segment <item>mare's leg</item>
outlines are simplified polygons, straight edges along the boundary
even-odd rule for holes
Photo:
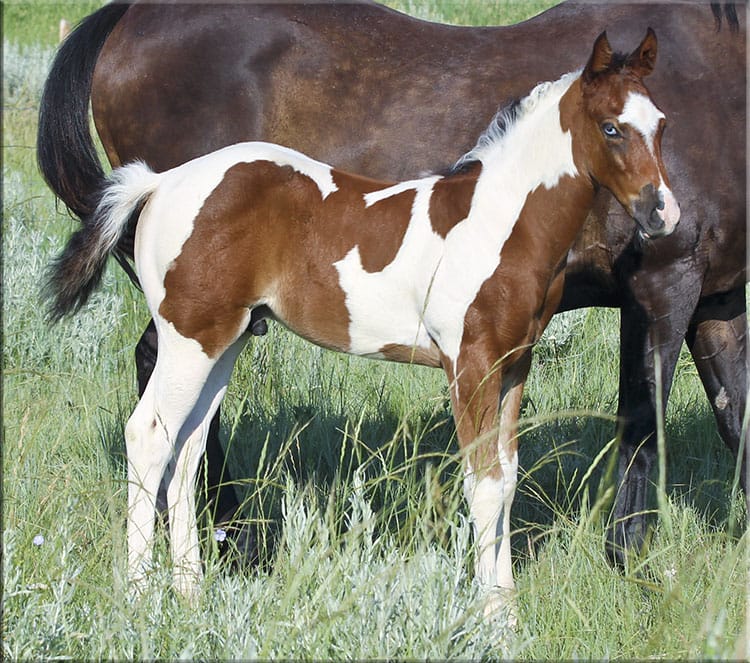
[[[219,408],[211,420],[207,436],[204,466],[207,483],[208,502],[218,519],[217,525],[230,521],[236,514],[239,509],[239,504],[234,490],[231,485],[233,478],[227,466],[223,449],[219,439]],[[157,355],[157,333],[152,319],[137,344],[135,353],[139,395],[143,394],[155,366]],[[249,539],[247,535],[228,528],[228,538],[237,537],[237,548],[249,560],[255,552],[249,548]],[[161,481],[156,504],[159,512],[166,514],[167,508],[166,481]],[[221,550],[231,550],[228,545]],[[204,476],[204,471],[200,470],[200,475]],[[248,545],[239,545],[246,542]]]
[[[748,387],[747,376],[747,324],[745,290],[744,286],[731,292],[707,298],[699,303],[687,334],[687,341],[717,421],[721,437],[737,458],[740,447]],[[745,439],[740,478],[741,485],[748,499],[748,456],[750,450]]]
[[[699,284],[690,279],[681,279],[666,265],[664,276],[657,273],[647,278],[640,275],[636,293],[623,304],[621,311],[621,335],[619,401],[620,432],[618,486],[608,538],[608,551],[614,562],[623,565],[627,551],[640,551],[644,542],[647,529],[646,507],[651,472],[656,459],[657,395],[656,362],[658,357],[660,365],[662,411],[665,410],[680,349],[699,294]]]

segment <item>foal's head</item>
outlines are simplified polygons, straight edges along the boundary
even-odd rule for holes
[[[641,234],[647,238],[667,235],[673,231],[680,217],[679,207],[671,190],[661,154],[661,139],[665,124],[664,114],[655,105],[642,79],[653,71],[656,59],[657,41],[654,32],[649,28],[645,38],[637,49],[628,56],[614,55],[604,32],[596,41],[591,56],[580,78],[581,93],[578,120],[585,150],[575,155],[578,168],[612,192],[637,223]],[[564,125],[566,114],[563,109],[561,117]]]

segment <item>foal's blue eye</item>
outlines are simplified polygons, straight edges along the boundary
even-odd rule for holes
[[[614,124],[610,122],[605,122],[602,126],[602,130],[605,135],[610,138],[616,138],[621,136],[620,132]]]

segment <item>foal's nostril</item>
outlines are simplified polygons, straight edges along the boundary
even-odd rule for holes
[[[656,205],[656,209],[660,210],[660,211],[664,210],[665,206],[665,202],[663,192],[659,191]]]
[[[661,229],[665,226],[664,220],[658,212],[658,210],[664,209],[664,203],[661,203],[661,207],[657,204],[656,208],[652,210],[650,217],[650,223],[653,229]]]

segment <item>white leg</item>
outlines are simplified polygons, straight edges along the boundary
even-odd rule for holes
[[[494,587],[497,583],[496,564],[497,528],[502,508],[502,478],[498,479],[490,476],[485,476],[478,480],[472,469],[468,466],[464,479],[464,492],[469,505],[477,549],[477,557],[475,567],[475,575],[480,585],[487,589]]]
[[[511,509],[514,498],[517,481],[518,455],[515,447],[508,453],[504,450],[502,440],[499,445],[500,449],[500,458],[503,475],[503,482],[501,494],[502,504],[502,514],[499,549],[496,568],[496,580],[497,586],[506,590],[513,591],[515,587],[512,570],[510,524]]]
[[[128,566],[129,578],[138,590],[151,565],[152,555],[156,494],[169,460],[180,456],[180,432],[193,411],[217,361],[207,356],[196,341],[182,337],[171,326],[163,325],[159,329],[159,347],[156,366],[143,396],[126,426],[126,438],[129,469]]]
[[[125,433],[128,467],[128,508],[127,531],[128,557],[128,577],[136,590],[140,590],[151,566],[153,543],[156,493],[167,463],[171,455],[171,447],[157,424],[154,406],[154,381],[152,377],[136,408],[126,424]]]
[[[498,441],[498,458],[503,479],[501,495],[502,505],[501,528],[499,535],[499,548],[496,560],[496,583],[500,600],[500,606],[487,607],[488,612],[498,607],[506,612],[508,623],[514,627],[517,622],[517,613],[515,601],[515,586],[512,569],[510,516],[517,483],[518,464],[517,443],[517,425],[524,385],[521,381],[509,389],[502,397]]]
[[[488,616],[495,615],[504,616],[512,626],[516,623],[514,596],[515,585],[512,572],[510,516],[517,483],[517,442],[515,438],[518,410],[523,388],[522,384],[512,388],[503,398],[498,434],[497,450],[500,469],[499,478],[488,474],[478,479],[468,462],[464,480],[465,495],[469,504],[477,545],[476,578],[488,594],[484,612]]]
[[[244,337],[230,347],[214,365],[202,390],[199,399],[182,428],[177,445],[177,459],[167,487],[167,497],[169,509],[170,537],[174,574],[174,583],[178,592],[187,597],[194,595],[202,574],[196,517],[195,494],[195,479],[205,446],[210,423],[225,394],[234,364],[245,343]]]

